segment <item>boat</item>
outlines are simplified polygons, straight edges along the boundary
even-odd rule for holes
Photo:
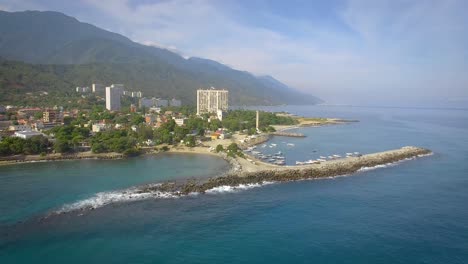
[[[287,143],[287,146],[295,146],[295,144],[291,143]]]
[[[278,160],[274,162],[274,164],[279,165],[284,165],[285,163],[285,161],[283,160]]]
[[[261,153],[258,151],[252,151],[252,154],[257,155]]]
[[[277,160],[275,159],[268,159],[269,162],[275,162]]]
[[[317,159],[317,161],[321,162],[325,162],[327,160],[325,159]]]
[[[269,146],[276,147],[278,145],[274,143],[273,143]]]
[[[275,153],[275,155],[282,155],[282,152],[281,151],[277,151],[279,152]]]
[[[332,156],[335,158],[341,158],[341,156],[336,154]]]
[[[268,145],[264,144],[260,147],[264,148],[267,147],[267,146]]]
[[[352,156],[354,154],[352,153],[346,153],[347,156]]]
[[[322,156],[320,156],[320,159],[326,159],[328,157]]]
[[[298,161],[296,161],[295,164],[298,165],[304,165],[304,162]]]

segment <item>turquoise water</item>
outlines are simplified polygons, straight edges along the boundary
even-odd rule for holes
[[[0,167],[0,223],[9,223],[24,220],[31,216],[43,214],[48,211],[59,208],[65,204],[90,197],[96,193],[126,188],[136,185],[140,185],[172,179],[184,179],[192,177],[201,177],[218,175],[219,172],[227,169],[228,163],[216,157],[206,156],[172,154],[166,154],[157,156],[148,156],[124,160],[87,160],[33,163]]]
[[[468,263],[468,212],[466,204],[468,200],[468,111],[419,109],[340,107],[315,106],[281,108],[297,114],[357,119],[361,122],[347,125],[299,129],[308,136],[302,139],[274,137],[277,147],[268,151],[283,151],[288,162],[324,155],[358,151],[364,153],[411,145],[426,147],[434,150],[434,155],[380,169],[365,171],[349,177],[268,185],[244,191],[198,195],[175,199],[152,199],[123,203],[116,203],[91,211],[70,213],[50,217],[42,221],[34,216],[49,210],[37,209],[19,213],[25,205],[41,204],[35,193],[48,193],[50,181],[37,180],[37,171],[44,170],[44,164],[35,164],[22,168],[23,172],[11,175],[22,175],[24,182],[43,184],[39,189],[30,187],[25,191],[14,191],[22,185],[7,183],[13,179],[4,176],[5,168],[1,168],[1,208],[3,223],[0,229],[0,263],[182,263],[449,263]],[[112,169],[116,165],[97,162],[68,169],[75,172],[78,181],[90,181],[88,172],[102,168],[113,180],[138,175],[131,169]],[[52,208],[90,196],[93,192],[120,188],[154,180],[149,176],[144,180],[113,186],[104,178],[99,189],[80,192],[91,187],[76,189],[74,196],[54,202]],[[164,162],[168,177],[198,175],[195,170],[179,167],[186,162]],[[147,168],[140,171],[152,171],[162,163],[148,161]],[[62,186],[68,186],[68,181],[55,176]],[[29,219],[21,223],[6,222],[18,218]],[[201,160],[193,162],[202,168],[208,162]],[[294,143],[294,148],[281,142]],[[60,173],[50,169],[50,173]]]

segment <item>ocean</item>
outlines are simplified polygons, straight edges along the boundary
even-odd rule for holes
[[[27,164],[0,167],[0,263],[251,263],[468,263],[468,110],[333,106],[286,106],[262,108],[267,110],[286,111],[299,115],[356,119],[360,122],[332,126],[301,128],[295,131],[306,134],[305,138],[274,137],[261,151],[265,153],[282,152],[288,164],[335,154],[343,155],[347,152],[369,153],[412,145],[432,149],[433,155],[337,178],[271,184],[240,189],[220,188],[208,194],[194,194],[184,197],[137,197],[131,190],[136,186],[172,179],[182,179],[214,176],[227,169],[227,163],[215,157],[175,154],[115,161],[90,160]],[[92,204],[96,209],[69,210],[86,208]]]

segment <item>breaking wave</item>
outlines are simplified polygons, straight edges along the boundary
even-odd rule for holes
[[[67,204],[55,212],[59,214],[73,211],[91,209],[95,209],[109,204],[121,202],[143,200],[153,198],[167,199],[168,198],[177,198],[178,196],[174,194],[165,192],[141,192],[141,188],[130,188],[125,190],[106,192],[100,192],[89,198],[75,202],[76,203]],[[154,186],[159,186],[157,185],[151,185]]]
[[[275,182],[266,182],[266,181],[261,183],[247,184],[241,184],[236,186],[232,186],[226,185],[215,187],[206,191],[204,192],[208,194],[227,193],[231,193],[249,189],[261,187],[265,185],[272,184]]]
[[[136,187],[131,188],[118,191],[104,192],[100,192],[91,197],[72,203],[64,205],[59,209],[53,212],[53,214],[59,214],[82,210],[93,210],[110,204],[144,200],[149,199],[163,199],[178,198],[184,196],[194,196],[200,193],[190,193],[187,195],[181,195],[178,193],[155,191],[142,192],[142,188]],[[248,184],[242,184],[235,186],[219,186],[205,191],[206,194],[231,193],[263,186],[268,184],[272,184],[274,182],[262,182],[264,183]],[[146,185],[145,187],[155,187],[161,184]]]
[[[357,172],[361,172],[373,170],[383,168],[392,167],[398,165],[398,164],[403,162],[413,160],[422,157],[429,156],[433,155],[432,151],[431,153],[425,154],[421,154],[414,157],[408,158],[403,159],[395,162],[378,165],[370,167],[364,167],[360,168]]]

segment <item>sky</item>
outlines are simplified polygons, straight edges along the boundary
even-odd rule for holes
[[[332,104],[423,106],[451,104],[468,106],[468,14],[468,0],[328,0],[324,1],[304,0],[94,0],[0,0],[0,10],[12,11],[35,10],[50,10],[62,12],[77,19],[126,36],[136,42],[166,48],[187,57],[195,56],[215,60],[237,69],[249,71],[258,75],[268,74],[296,89],[313,94]]]

